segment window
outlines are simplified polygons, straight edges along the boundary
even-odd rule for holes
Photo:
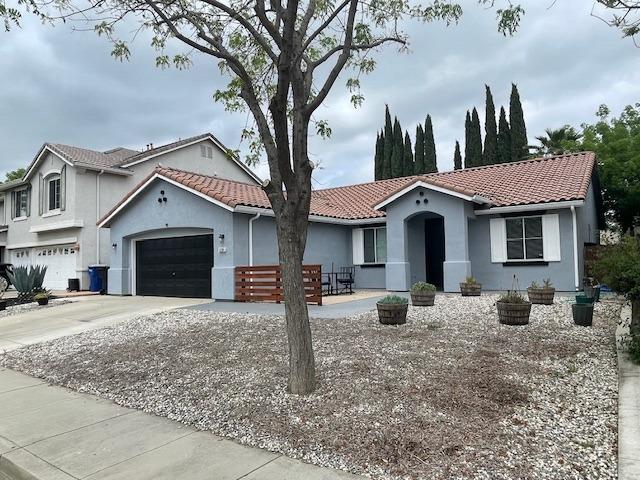
[[[207,158],[211,159],[213,155],[213,148],[205,145],[201,145],[200,147],[201,151],[201,155],[203,158]]]
[[[14,213],[14,218],[20,218],[28,216],[28,193],[27,189],[23,189],[15,192]]]
[[[60,209],[61,198],[60,191],[61,181],[59,175],[51,178],[47,180],[48,198],[47,210],[49,211],[56,210]]]
[[[364,242],[364,263],[386,263],[386,227],[378,227],[376,228],[368,228],[363,230]]]
[[[543,245],[543,232],[542,217],[538,216],[533,217],[511,218],[506,219],[507,260],[541,260],[544,258]]]

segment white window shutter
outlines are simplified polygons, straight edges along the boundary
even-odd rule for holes
[[[352,231],[352,243],[353,247],[352,252],[354,265],[362,265],[364,262],[364,234],[362,228],[354,228]]]
[[[543,253],[545,261],[561,261],[560,229],[559,222],[559,214],[547,214],[542,216],[543,244]]]
[[[504,218],[490,218],[491,262],[497,263],[507,262],[506,235],[506,223]]]

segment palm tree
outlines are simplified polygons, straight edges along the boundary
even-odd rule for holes
[[[538,153],[548,155],[556,155],[570,152],[575,149],[576,143],[582,136],[571,125],[565,125],[557,129],[545,129],[546,136],[539,136],[535,138],[541,143],[541,146],[534,146],[533,148],[537,149]]]

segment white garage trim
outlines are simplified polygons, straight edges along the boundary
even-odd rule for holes
[[[16,244],[6,245],[7,250],[28,248],[37,247],[55,246],[59,245],[74,244],[78,243],[77,237],[69,237],[67,238],[61,238],[52,240],[35,242],[31,242],[20,244]]]

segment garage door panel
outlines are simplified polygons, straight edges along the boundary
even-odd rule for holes
[[[164,238],[147,240],[137,242],[136,253],[136,291],[138,295],[189,297],[211,298],[211,270],[213,266],[213,235],[200,235],[196,236]]]

